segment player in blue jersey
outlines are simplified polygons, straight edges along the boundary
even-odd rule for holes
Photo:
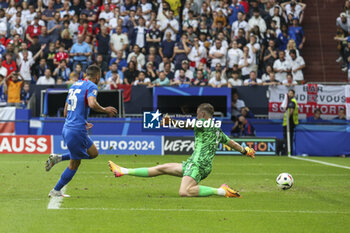
[[[49,197],[68,196],[63,194],[61,190],[74,176],[79,166],[82,159],[95,159],[98,155],[98,151],[87,133],[87,129],[91,128],[92,124],[87,122],[87,116],[88,118],[90,108],[97,112],[106,113],[115,117],[117,110],[113,107],[101,107],[96,99],[98,89],[97,85],[99,82],[101,75],[101,71],[99,67],[91,64],[86,71],[86,79],[75,82],[69,90],[64,110],[64,115],[66,119],[62,132],[64,140],[70,152],[62,155],[51,154],[46,163],[46,171],[48,171],[56,164],[65,160],[70,160],[69,166],[65,170],[54,188],[49,192]]]

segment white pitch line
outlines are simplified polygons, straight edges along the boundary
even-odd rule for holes
[[[303,158],[292,156],[293,157],[289,157],[291,158],[299,160],[307,161],[321,164],[325,165],[330,166],[341,168],[348,169],[350,170],[350,167],[336,164],[332,163],[330,163],[322,161],[315,160],[311,159]]]
[[[242,212],[263,213],[294,213],[315,214],[350,214],[350,212],[348,211],[331,211],[313,210],[315,211],[309,210],[265,210],[237,209],[166,209],[146,208],[60,208],[60,210],[93,210],[114,211],[145,211],[166,212]]]
[[[274,176],[277,174],[275,173],[236,173],[234,172],[230,173],[216,172],[212,172],[214,173],[210,175],[232,175],[251,176]],[[343,177],[349,175],[350,177],[350,174],[316,174],[298,173],[293,173],[293,175],[301,176],[305,176],[324,177]],[[78,174],[91,175],[109,175],[111,174],[110,171],[102,172],[93,172],[95,171],[89,172],[82,171]],[[113,175],[109,177],[115,177]]]
[[[64,197],[62,196],[58,197],[51,197],[49,202],[48,205],[47,209],[60,209],[60,207],[62,203]],[[64,186],[61,190],[62,194],[64,194],[66,190],[66,186]]]

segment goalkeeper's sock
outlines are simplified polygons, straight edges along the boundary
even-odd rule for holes
[[[224,189],[222,188],[214,188],[206,186],[199,185],[199,192],[198,196],[203,197],[207,196],[216,195],[225,196],[226,193]]]
[[[141,177],[148,177],[148,168],[143,168],[129,169],[121,167],[121,172],[125,175],[129,175]]]
[[[75,174],[77,170],[73,170],[69,169],[69,167],[68,166],[62,174],[60,180],[59,180],[54,188],[56,191],[60,191],[63,187],[64,186],[72,179]]]
[[[65,153],[67,154],[63,154],[59,157],[61,157],[61,161],[70,160],[70,153]]]

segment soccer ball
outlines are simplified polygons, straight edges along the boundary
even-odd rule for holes
[[[276,182],[278,187],[284,190],[290,189],[293,185],[294,181],[293,177],[288,173],[281,173],[281,175],[280,173],[276,179]]]

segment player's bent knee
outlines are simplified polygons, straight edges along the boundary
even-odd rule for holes
[[[182,197],[188,197],[188,193],[186,191],[180,190],[179,191],[179,196]]]

